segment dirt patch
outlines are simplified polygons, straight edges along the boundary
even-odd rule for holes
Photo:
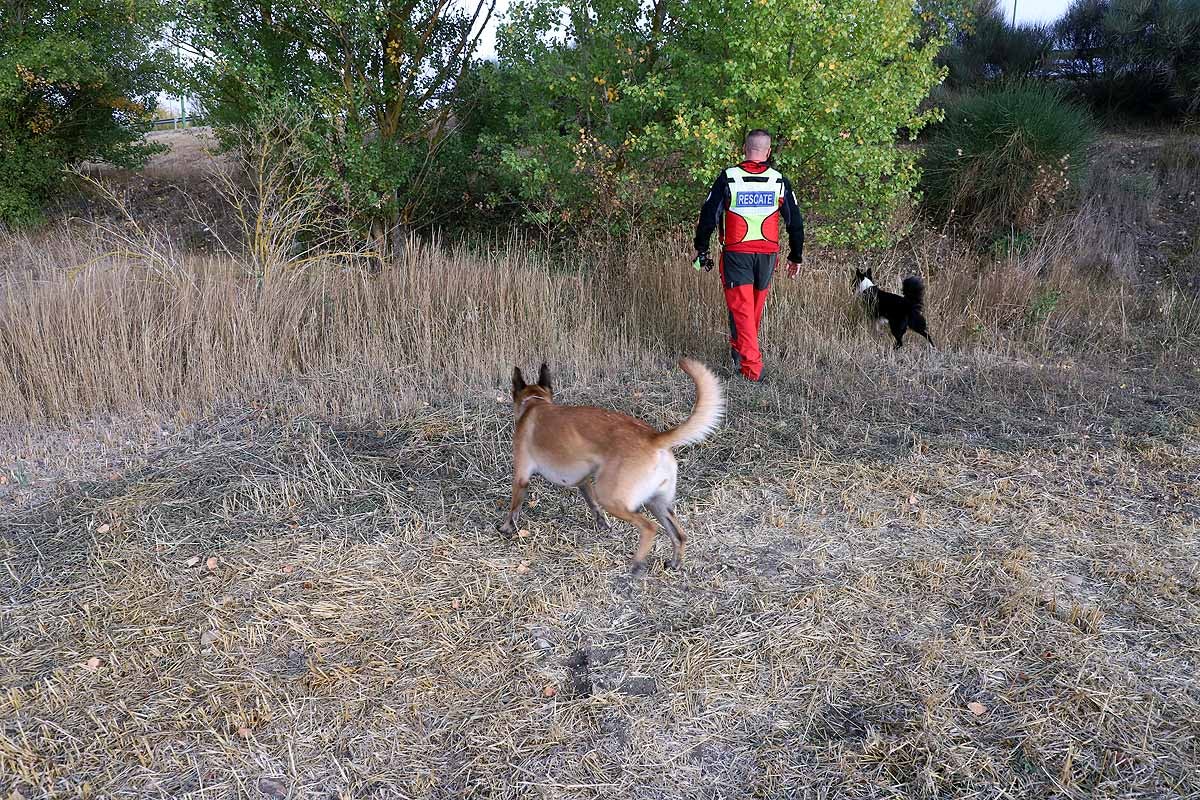
[[[166,146],[167,150],[151,158],[142,171],[147,177],[184,182],[208,175],[215,171],[229,168],[229,157],[220,153],[220,146],[211,130],[207,126],[187,129],[152,132],[145,139],[153,144]]]
[[[1179,133],[1168,136],[1106,136],[1093,154],[1091,188],[1104,193],[1109,207],[1127,210],[1116,222],[1122,234],[1135,239],[1138,253],[1138,276],[1145,287],[1152,288],[1167,282],[1182,287],[1195,294],[1200,294],[1200,199],[1200,137]]]

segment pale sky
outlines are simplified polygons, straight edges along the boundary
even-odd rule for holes
[[[1070,0],[1001,0],[1001,5],[1005,11],[1005,18],[1011,21],[1014,1],[1016,5],[1016,17],[1018,22],[1041,23],[1051,22],[1062,16],[1070,4]]]
[[[1014,2],[1016,3],[1016,18],[1018,23],[1046,23],[1054,21],[1063,14],[1070,4],[1071,0],[1000,0],[1000,4],[1005,14],[1005,19],[1011,21]],[[492,21],[484,32],[477,54],[481,58],[487,59],[495,57],[495,29],[497,20],[502,18],[509,5],[509,0],[497,0],[496,9]]]

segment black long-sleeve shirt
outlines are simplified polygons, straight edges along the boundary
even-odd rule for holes
[[[731,204],[729,181],[723,169],[714,182],[701,210],[695,234],[694,245],[698,252],[708,252],[711,234],[721,225],[724,212]],[[789,261],[798,263],[802,260],[804,237],[803,220],[791,185],[785,176],[783,180],[783,202],[780,208],[781,226],[787,230],[789,241]],[[744,161],[739,166],[748,172],[757,173],[767,170],[768,165],[764,162]]]

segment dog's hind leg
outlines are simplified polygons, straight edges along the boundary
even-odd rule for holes
[[[604,506],[606,511],[616,517],[632,524],[638,528],[640,533],[639,544],[633,561],[631,565],[631,574],[636,578],[647,571],[646,560],[652,548],[657,531],[654,523],[643,515],[616,504]]]
[[[935,346],[932,338],[927,329],[927,324],[925,319],[921,317],[918,317],[911,322],[911,327],[913,331],[927,339],[931,347]]]
[[[577,486],[584,500],[594,516],[597,527],[601,530],[609,530],[611,526],[604,515],[595,498],[590,477]]]
[[[660,498],[653,498],[647,503],[647,507],[672,538],[673,546],[673,556],[667,566],[672,569],[678,569],[682,567],[686,540],[682,527],[674,514],[673,507]]]

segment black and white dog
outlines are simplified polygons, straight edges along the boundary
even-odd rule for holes
[[[874,282],[871,268],[864,272],[856,269],[852,287],[876,323],[877,329],[886,322],[895,340],[895,349],[902,347],[904,334],[910,329],[923,336],[933,345],[933,341],[927,329],[927,322],[923,315],[923,308],[925,287],[921,278],[916,276],[907,277],[902,282],[902,295],[893,294],[879,288]]]

